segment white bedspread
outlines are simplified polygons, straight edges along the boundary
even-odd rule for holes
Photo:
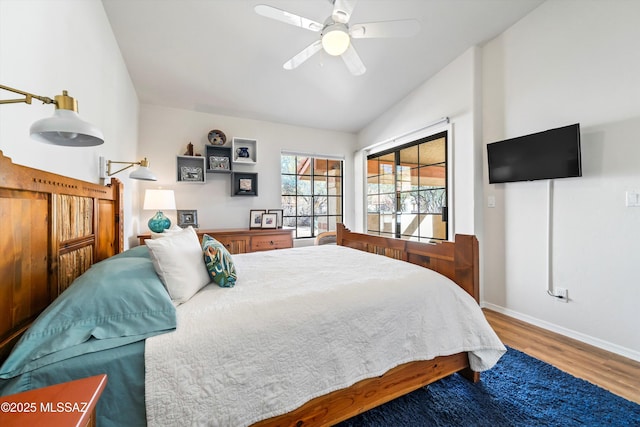
[[[233,257],[238,273],[237,285],[232,289],[209,285],[186,303],[178,307],[177,331],[147,339],[145,352],[146,374],[146,407],[149,426],[204,425],[237,427],[291,411],[314,397],[349,386],[362,379],[379,375],[400,364],[468,350],[472,369],[481,371],[491,368],[506,350],[488,324],[475,301],[449,279],[424,268],[385,257],[338,246],[329,245],[237,255]]]

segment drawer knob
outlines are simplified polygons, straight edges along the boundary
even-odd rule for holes
[[[274,245],[274,243],[272,239],[270,242],[270,245]]]

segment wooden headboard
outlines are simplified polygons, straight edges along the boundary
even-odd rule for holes
[[[123,184],[113,177],[109,186],[103,186],[15,164],[0,151],[0,282],[0,362],[4,361],[17,340],[41,312],[81,274],[93,264],[122,251],[124,244],[124,233],[122,220]]]
[[[405,261],[431,269],[449,278],[455,282],[479,303],[479,251],[477,238],[472,235],[455,234],[455,242],[442,242],[430,244],[351,232],[342,224],[337,224],[337,244]]]

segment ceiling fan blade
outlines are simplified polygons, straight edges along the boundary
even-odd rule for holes
[[[312,56],[322,49],[322,44],[320,40],[317,40],[307,47],[284,64],[283,63],[283,67],[287,70],[291,70],[296,68],[306,61]]]
[[[366,68],[364,64],[352,44],[350,44],[346,51],[342,54],[342,58],[345,64],[349,70],[354,76],[358,76],[363,74],[366,72]]]
[[[335,22],[346,24],[350,19],[357,0],[334,0],[334,8],[332,13],[332,17]]]
[[[350,35],[354,38],[375,38],[398,37],[411,37],[417,34],[420,30],[420,25],[419,21],[412,19],[400,20],[381,22],[375,22],[356,24],[352,25],[350,29]]]
[[[286,23],[295,26],[317,32],[321,31],[323,29],[323,25],[317,22],[294,14],[268,5],[256,5],[254,9],[256,13],[265,17]]]

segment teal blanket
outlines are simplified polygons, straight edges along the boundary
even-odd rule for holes
[[[81,276],[46,309],[22,337],[0,369],[0,395],[7,395],[103,373],[108,375],[108,382],[96,410],[101,427],[145,425],[144,400],[144,340],[148,337],[172,331],[176,326],[176,311],[169,295],[155,272],[146,247],[142,246],[97,263]]]

